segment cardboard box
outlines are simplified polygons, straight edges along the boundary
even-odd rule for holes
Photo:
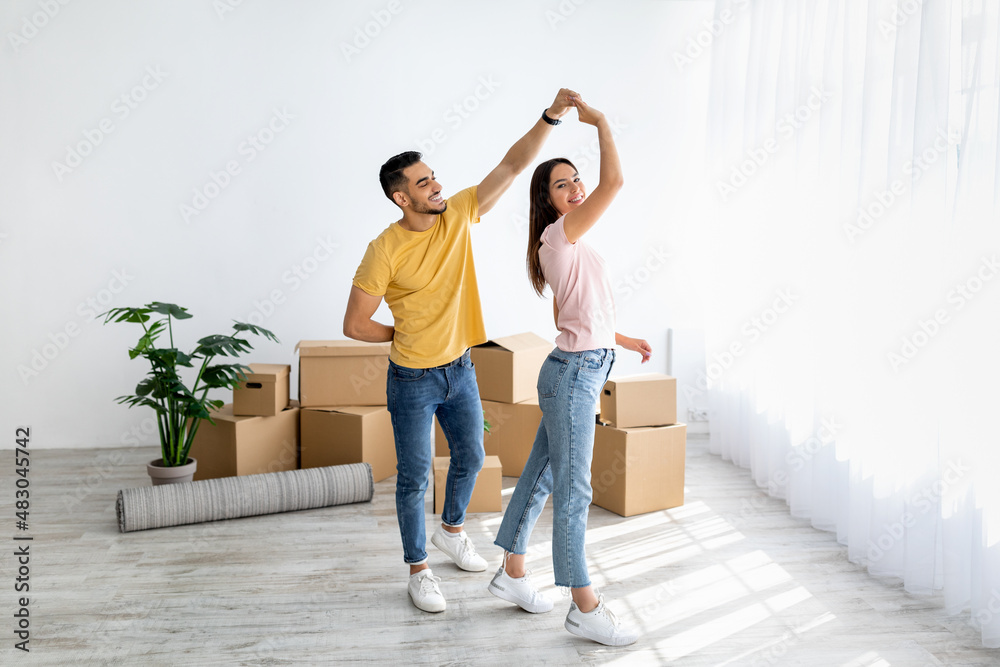
[[[545,359],[554,347],[553,343],[533,333],[525,333],[491,340],[481,345],[472,348],[471,356],[476,369],[481,399],[513,404],[523,402],[538,397],[536,388],[539,371]]]
[[[396,474],[396,455],[390,415],[385,406],[338,406],[301,409],[301,468],[309,468],[365,462],[371,464],[374,481],[378,482]]]
[[[652,373],[608,380],[603,389],[600,402],[601,412],[601,421],[617,428],[628,428],[642,426],[655,426],[668,425],[677,423],[677,383],[675,378],[662,374]]]
[[[486,512],[500,512],[502,507],[501,502],[502,479],[500,462],[497,456],[486,456],[483,467],[479,473],[470,502],[467,508],[467,513]],[[434,514],[442,514],[445,498],[445,490],[450,461],[450,457],[435,457],[433,461],[434,491]]]
[[[484,434],[484,448],[487,455],[495,455],[500,459],[504,476],[520,476],[531,451],[542,416],[537,398],[520,403],[511,404],[488,401],[481,401],[488,420],[491,426],[490,432]],[[435,456],[450,456],[449,447],[442,429],[435,417]]]
[[[302,407],[386,405],[386,383],[390,343],[369,343],[346,340],[326,341],[300,341],[296,347],[299,354],[299,380],[298,395]]]
[[[251,372],[244,373],[247,379],[234,389],[233,414],[239,416],[273,416],[288,407],[290,395],[289,385],[290,365],[260,364],[249,364]]]
[[[592,468],[593,503],[622,516],[629,516],[681,506],[684,500],[686,424],[677,424],[669,426],[620,429],[598,423],[596,428]]]
[[[200,422],[190,453],[198,462],[194,480],[292,470],[298,469],[299,419],[299,408],[296,401],[292,401],[290,406],[274,416],[238,416],[233,414],[233,404],[228,404],[212,413],[214,425],[206,420]]]

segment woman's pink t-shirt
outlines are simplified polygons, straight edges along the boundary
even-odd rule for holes
[[[555,344],[562,350],[571,352],[615,347],[615,306],[610,281],[605,263],[598,253],[581,239],[572,245],[566,237],[563,216],[542,231],[539,257],[542,271],[547,283],[551,286],[558,309],[557,327],[560,331]]]

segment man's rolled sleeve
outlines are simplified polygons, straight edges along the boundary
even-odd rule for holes
[[[384,296],[391,277],[391,270],[384,253],[372,241],[369,245],[353,279],[353,285],[361,289],[371,296]]]

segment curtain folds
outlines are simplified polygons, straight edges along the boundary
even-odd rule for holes
[[[790,513],[836,535],[851,561],[864,565],[872,575],[899,577],[910,594],[942,596],[945,608],[981,630],[984,647],[1000,647],[1000,449],[992,416],[1000,405],[998,336],[1000,325],[1000,3],[976,0],[716,0],[715,19],[726,28],[713,42],[706,160],[711,203],[705,222],[706,369],[712,452],[749,470],[758,486],[788,503]]]

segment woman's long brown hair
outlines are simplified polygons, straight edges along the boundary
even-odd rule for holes
[[[533,173],[529,189],[530,204],[529,213],[529,229],[526,264],[531,285],[538,295],[542,297],[546,283],[539,259],[539,250],[541,243],[541,236],[545,228],[554,222],[561,216],[552,203],[549,193],[549,183],[552,170],[558,164],[565,164],[577,171],[574,165],[567,158],[554,158],[540,164]]]

